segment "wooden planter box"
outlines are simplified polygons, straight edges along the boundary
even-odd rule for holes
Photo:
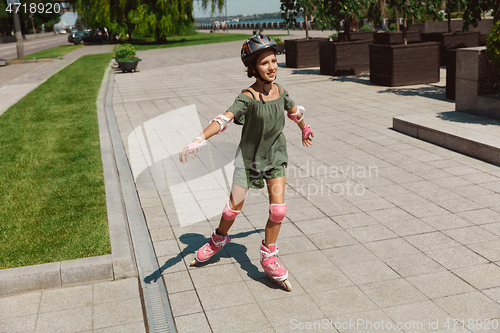
[[[449,99],[455,100],[456,92],[456,53],[457,49],[451,49],[446,51],[447,52],[446,57],[447,61],[446,72],[446,97]]]
[[[278,54],[285,54],[285,44],[278,44]]]
[[[480,35],[479,32],[456,32],[452,33],[430,33],[422,34],[422,42],[439,42],[441,45],[441,57],[440,61],[442,66],[447,66],[446,55],[446,51],[451,48],[456,48],[457,45],[461,44],[465,44],[464,48],[465,47],[474,47],[479,46],[479,39]]]
[[[333,42],[327,41],[319,43],[320,51],[320,71],[322,74],[333,75],[352,75],[366,73],[370,71],[369,60],[369,45],[374,42],[371,40],[354,40],[356,41],[342,42]]]
[[[404,44],[403,32],[379,32],[374,34],[374,43],[376,44],[391,45]],[[407,43],[418,43],[422,41],[422,39],[420,31],[407,31]]]
[[[440,43],[430,42],[428,43],[419,43],[407,45],[388,45],[370,44],[370,82],[377,84],[391,87],[418,84],[439,82],[440,78],[440,68],[439,63]]]
[[[312,38],[310,39],[291,39],[285,40],[285,44],[286,66],[292,68],[316,67],[320,67],[319,50],[319,43],[324,41],[328,41],[330,38]]]
[[[371,31],[361,31],[359,32],[350,32],[351,41],[354,40],[372,40],[374,39],[373,35],[377,32]],[[338,35],[338,40],[341,41],[347,41],[345,32],[339,32]]]

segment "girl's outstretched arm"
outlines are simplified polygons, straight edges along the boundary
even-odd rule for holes
[[[229,122],[234,119],[234,114],[228,110],[224,115],[219,115],[211,121],[204,131],[179,153],[179,159],[181,163],[185,163],[188,161],[188,157],[191,152],[193,154],[192,158],[194,159],[201,148],[204,141],[207,140],[214,135],[219,134],[224,131],[227,127]]]
[[[288,114],[287,115],[290,119],[297,123],[302,132],[302,140],[303,146],[307,147],[312,144],[312,138],[314,135],[310,127],[305,123],[304,118],[304,113],[305,109],[301,106],[294,105],[293,109],[286,110]]]

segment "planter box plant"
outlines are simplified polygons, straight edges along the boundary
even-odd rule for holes
[[[349,32],[351,40],[373,40],[374,38],[374,34],[376,34],[376,32],[372,31],[361,31],[357,32]],[[341,41],[347,41],[346,34],[345,32],[339,32],[338,35],[338,40]]]
[[[446,51],[450,49],[456,48],[460,43],[461,47],[474,47],[479,46],[480,40],[480,36],[479,32],[455,32],[451,33],[428,33],[422,34],[422,41],[427,42],[439,42],[441,45],[441,65],[446,67],[447,63],[447,58],[446,60],[447,53]]]
[[[440,78],[440,68],[439,64],[440,44],[435,42],[419,43],[407,45],[387,45],[373,44],[369,45],[370,51],[370,82],[377,84],[391,87],[418,84],[439,82]]]
[[[371,40],[354,40],[347,42],[334,42],[326,41],[319,43],[320,61],[320,71],[322,74],[333,75],[352,75],[366,73],[370,71],[369,52],[369,45],[374,42]]]
[[[330,40],[327,38],[310,38],[308,39],[293,39],[285,40],[285,44],[286,66],[293,68],[316,67],[320,67],[319,44],[321,42]]]
[[[118,63],[120,69],[121,67],[122,72],[135,72],[139,61],[142,61],[136,55],[136,51],[134,47],[130,44],[122,44],[116,51],[115,55],[115,59]]]
[[[390,45],[403,44],[404,42],[403,36],[403,32],[379,32],[374,34],[374,43],[377,44]],[[422,41],[421,35],[420,31],[407,31],[407,43],[417,43]]]
[[[277,43],[278,47],[278,54],[285,54],[285,43],[281,38],[277,37],[273,40]]]

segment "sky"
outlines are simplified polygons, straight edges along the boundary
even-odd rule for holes
[[[268,13],[275,13],[280,11],[280,0],[226,0],[227,6],[227,16],[242,15],[248,15]],[[195,18],[210,17],[210,11],[209,7],[205,13],[201,8],[201,1],[194,1],[193,5],[194,11],[193,13]],[[223,9],[221,15],[225,15],[225,9]],[[217,15],[218,13],[214,14]]]

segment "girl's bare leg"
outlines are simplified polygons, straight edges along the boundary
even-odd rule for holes
[[[232,185],[231,193],[229,201],[229,207],[233,210],[241,210],[243,206],[244,202],[248,189],[249,188],[242,187],[234,183]],[[227,220],[222,216],[217,230],[217,233],[222,236],[225,236],[233,224],[235,220]]]
[[[270,204],[284,204],[285,186],[285,177],[281,177],[279,178],[271,179],[267,179],[266,183],[269,195]],[[276,223],[268,219],[265,229],[265,236],[264,245],[269,248],[269,244],[276,244],[277,238],[281,227],[281,223]]]

